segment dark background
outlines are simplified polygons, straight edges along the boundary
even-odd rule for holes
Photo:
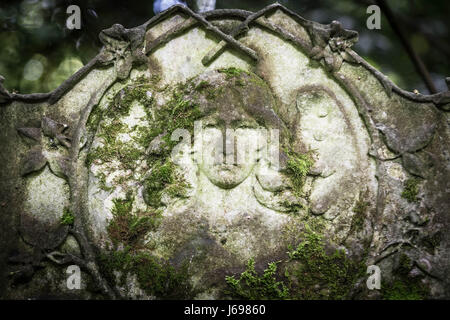
[[[128,28],[140,25],[153,16],[153,1],[86,0],[82,1],[50,0],[30,0],[14,1],[0,0],[0,74],[6,78],[4,85],[8,90],[24,93],[51,91],[72,74],[96,55],[101,47],[98,35],[101,30],[109,27],[117,22]],[[360,41],[354,46],[354,50],[401,87],[410,91],[417,90],[426,94],[430,92],[399,38],[382,12],[381,30],[369,30],[366,26],[367,15],[366,8],[374,2],[370,0],[285,0],[279,2],[308,19],[323,23],[329,23],[333,20],[339,20],[344,27],[359,31]],[[408,41],[416,54],[423,62],[437,91],[446,91],[445,77],[450,76],[450,2],[446,0],[386,0],[404,34],[404,40]],[[273,1],[259,0],[239,1],[235,0],[217,0],[215,8],[238,8],[256,11],[274,2]],[[67,7],[72,4],[80,5],[82,13],[82,30],[68,30],[65,26]]]

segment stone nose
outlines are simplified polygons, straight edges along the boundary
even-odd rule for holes
[[[228,124],[221,129],[222,139],[222,153],[224,157],[223,161],[229,164],[235,164],[237,160],[236,157],[237,152],[236,147],[236,140],[235,133],[233,129],[232,130]]]

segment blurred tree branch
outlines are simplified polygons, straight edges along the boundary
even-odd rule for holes
[[[433,94],[438,92],[425,65],[412,46],[403,30],[400,25],[397,21],[394,14],[385,0],[375,0],[375,2],[380,8],[386,17],[393,30],[399,38],[407,53],[411,59],[417,71],[423,79],[429,91]]]
[[[416,21],[412,21],[404,16],[400,15],[396,15],[396,19],[402,24],[406,25],[410,29],[414,30],[416,32],[423,34],[433,47],[440,51],[445,55],[450,56],[450,45],[446,42],[441,40],[443,39],[422,27],[424,26],[420,24],[419,25]],[[359,0],[360,3],[367,6],[375,4],[374,1],[376,0]]]

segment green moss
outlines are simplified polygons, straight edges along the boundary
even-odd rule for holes
[[[148,254],[140,254],[135,257],[136,265],[136,273],[139,282],[147,294],[151,294],[161,298],[168,299],[175,298],[180,299],[192,297],[192,289],[188,279],[188,266],[185,262],[178,270],[176,269],[166,261],[158,259]]]
[[[140,288],[150,295],[165,299],[176,298],[186,298],[190,297],[191,288],[188,279],[186,264],[177,269],[168,262],[154,257],[151,253],[143,251],[144,247],[142,241],[149,232],[156,229],[159,224],[161,216],[159,212],[139,216],[132,213],[133,205],[133,197],[128,193],[125,199],[115,199],[112,211],[113,217],[107,228],[108,233],[115,247],[108,252],[103,252],[99,257],[99,261],[100,271],[111,284],[116,285],[125,285],[128,273],[136,275]],[[121,272],[120,283],[118,283],[114,271]],[[122,244],[124,250],[117,250],[118,244]]]
[[[256,77],[245,70],[233,67],[229,67],[231,68],[223,68],[218,70],[218,72],[225,74],[227,80],[234,79],[234,83],[235,85],[240,87],[244,87],[247,83],[246,81],[250,81],[259,85],[264,82],[263,81],[257,77]],[[246,75],[248,76],[245,81],[242,77],[242,75]]]
[[[97,127],[101,117],[105,116],[99,127],[98,136],[104,139],[104,145],[90,151],[86,158],[86,165],[89,166],[97,159],[103,162],[109,162],[115,159],[119,160],[122,164],[123,168],[134,170],[136,161],[143,157],[144,153],[142,149],[135,147],[129,143],[124,143],[117,140],[119,134],[129,132],[130,130],[127,125],[121,122],[120,118],[128,115],[133,102],[137,101],[145,106],[147,113],[153,106],[154,102],[152,96],[147,93],[152,91],[152,80],[142,77],[137,79],[134,83],[120,90],[115,96],[104,112],[99,107],[95,107],[91,113],[87,124],[89,128]],[[142,142],[142,138],[139,134],[136,143]]]
[[[406,254],[402,254],[400,257],[399,265],[395,272],[400,275],[405,276],[409,275],[408,274],[411,270],[413,266],[413,262],[412,261]]]
[[[414,202],[418,201],[417,196],[419,190],[418,186],[419,182],[419,180],[415,178],[411,178],[411,179],[406,180],[404,184],[404,189],[401,195],[404,198],[408,200],[408,202]]]
[[[97,176],[99,180],[99,186],[102,190],[107,191],[111,191],[112,189],[112,187],[110,187],[106,186],[106,174],[103,172],[99,172],[97,175]]]
[[[87,121],[86,126],[88,130],[95,131],[99,124],[101,120],[103,112],[100,107],[99,105],[95,105],[90,113]]]
[[[261,78],[255,75],[251,74],[249,78],[249,81],[255,84],[260,87],[268,88],[268,84]]]
[[[178,197],[183,198],[186,194],[186,190],[189,186],[180,175],[176,173],[174,164],[169,160],[163,161],[158,160],[153,164],[151,173],[144,183],[145,189],[145,201],[151,206],[156,208],[162,206],[161,198],[164,191],[171,197]]]
[[[137,278],[140,288],[145,291],[148,295],[154,296],[159,299],[187,299],[193,297],[193,291],[188,279],[188,270],[186,262],[181,267],[176,268],[167,261],[157,258],[148,253],[138,253],[127,247],[123,250],[113,251],[109,253],[103,253],[99,258],[100,271],[112,285],[125,285],[127,274],[135,274]],[[121,275],[120,279],[116,279],[114,271],[119,271]]]
[[[364,266],[347,258],[343,250],[336,250],[332,253],[327,253],[325,249],[325,243],[321,235],[307,227],[302,236],[303,240],[295,249],[288,252],[290,261],[295,263],[291,267],[286,269],[285,275],[289,280],[291,290],[291,297],[295,299],[345,299],[349,298],[349,294],[357,279],[364,274]]]
[[[391,300],[420,300],[424,299],[424,292],[420,285],[413,283],[406,283],[400,280],[396,280],[393,284],[388,286],[384,291],[384,299]]]
[[[405,254],[401,254],[400,256],[398,265],[393,274],[394,275],[394,279],[392,283],[382,282],[382,294],[384,299],[391,300],[421,300],[427,297],[428,293],[428,289],[421,283],[420,278],[410,278],[409,274],[412,269],[414,265],[413,261]]]
[[[134,128],[134,132],[136,133],[136,137],[135,140],[139,146],[140,146],[144,149],[148,148],[148,147],[153,139],[153,137],[150,133],[150,129],[149,131],[148,128],[142,126],[138,126]]]
[[[208,82],[204,80],[202,80],[202,82],[201,80],[195,88],[195,91],[201,92],[205,90],[204,89],[208,88],[210,86]]]
[[[225,74],[227,79],[232,79],[230,78],[238,77],[242,74],[250,74],[246,71],[238,68],[232,67],[228,67],[230,68],[224,68],[217,70],[221,73]]]
[[[64,208],[62,217],[61,218],[61,224],[64,225],[73,225],[74,221],[74,216],[72,212],[67,208]]]
[[[260,276],[255,272],[253,259],[249,263],[245,271],[241,274],[239,279],[233,277],[226,277],[226,281],[230,288],[229,294],[233,297],[244,299],[348,299],[357,279],[365,275],[365,268],[363,263],[355,262],[347,258],[345,252],[341,250],[336,250],[330,254],[326,252],[324,239],[318,232],[323,227],[319,224],[314,226],[315,230],[306,224],[306,229],[301,236],[302,240],[295,249],[290,246],[287,260],[269,264],[269,268]],[[277,273],[277,263],[285,264],[284,274]]]
[[[168,185],[172,184],[174,180],[174,168],[171,162],[167,161],[163,163],[157,161],[153,166],[149,177],[145,180],[146,202],[150,205],[154,207],[158,207],[162,205],[161,202],[162,192],[166,187]]]
[[[109,252],[104,252],[98,255],[98,264],[100,273],[106,278],[109,283],[113,285],[118,285],[116,277],[114,271],[123,271],[128,269],[132,262],[132,255],[129,254],[129,248],[125,248],[124,250],[113,250]],[[124,283],[126,279],[126,274],[122,274],[120,285]]]
[[[255,269],[255,263],[252,258],[248,263],[245,271],[240,276],[238,280],[233,276],[227,276],[226,281],[230,288],[228,294],[240,299],[253,300],[261,300],[274,299],[278,300],[287,298],[289,294],[289,290],[283,282],[277,281],[276,277],[277,267],[277,262],[268,263],[268,268],[264,270],[262,275],[260,277]]]
[[[205,95],[208,100],[215,100],[223,91],[224,90],[223,87],[217,87],[211,86],[206,89],[206,95]]]
[[[131,144],[120,141],[117,139],[120,134],[128,131],[128,127],[117,119],[113,119],[110,123],[101,123],[98,135],[103,139],[103,145],[92,150],[88,154],[85,161],[86,165],[89,166],[97,159],[103,162],[110,162],[116,159],[120,161],[124,169],[135,169],[135,162],[144,156],[144,151],[135,147]]]
[[[105,142],[105,144],[109,144],[109,145],[117,143],[116,142],[116,140],[119,134],[125,132],[127,128],[125,124],[123,124],[120,120],[116,119],[115,119],[109,124],[105,124],[101,127],[102,129],[99,134],[99,137],[103,138]]]
[[[183,90],[182,86],[176,88],[172,93],[172,97],[167,103],[156,110],[152,110],[154,101],[147,94],[149,87],[148,82],[142,83],[138,81],[133,87],[124,89],[116,95],[114,102],[106,113],[107,117],[100,124],[98,128],[98,137],[102,138],[103,144],[90,150],[85,161],[87,166],[91,166],[94,161],[101,163],[107,163],[119,161],[122,169],[134,171],[137,167],[138,160],[147,160],[147,164],[152,168],[150,177],[144,183],[147,187],[147,195],[146,200],[150,200],[150,204],[155,207],[160,206],[162,193],[165,188],[168,195],[172,197],[183,197],[188,186],[180,176],[176,174],[170,160],[170,156],[173,149],[180,141],[171,141],[171,135],[174,130],[181,128],[190,130],[193,134],[194,122],[202,116],[199,106],[184,98],[182,94]],[[131,129],[119,119],[127,112],[115,110],[113,105],[128,105],[137,100],[144,105],[149,126],[138,126]],[[152,141],[161,134],[161,152],[148,156],[145,152]],[[132,142],[123,142],[118,138],[120,134],[127,133],[133,131]],[[105,173],[98,175],[100,182],[100,188],[107,190]],[[124,177],[120,177],[112,183],[117,184]],[[166,170],[170,170],[170,176],[164,176]]]
[[[285,200],[280,204],[287,209],[287,211],[285,212],[290,213],[296,215],[298,215],[304,207],[303,205],[295,201],[296,202]]]
[[[136,161],[144,157],[144,151],[140,149],[134,147],[127,143],[121,142],[117,142],[112,145],[105,145],[101,147],[96,148],[88,153],[85,163],[88,167],[96,160],[100,160],[103,162],[110,162],[116,159],[120,161],[122,168],[126,170],[130,169],[133,170],[136,168]]]
[[[150,78],[150,82],[153,84],[155,84],[159,82],[160,80],[161,82],[161,75],[159,74],[153,74]]]
[[[236,84],[237,86],[241,86],[242,87],[246,85],[246,82],[244,80],[240,79],[238,79],[237,81],[236,79]]]
[[[224,90],[223,87],[219,87],[208,91],[207,98],[211,100],[216,99],[219,95],[223,93]]]
[[[140,139],[141,143],[146,143],[145,148],[155,138],[164,133],[162,152],[159,158],[165,158],[169,156],[172,150],[178,143],[178,141],[171,141],[171,135],[175,129],[185,129],[193,132],[194,122],[202,116],[202,114],[197,104],[185,99],[181,92],[183,88],[179,88],[173,92],[172,97],[166,104],[157,110],[154,115],[154,119],[149,120],[149,128],[143,128],[141,132],[142,138]]]
[[[119,134],[126,133],[130,130],[127,125],[123,123],[118,119],[113,119],[109,122],[102,122],[99,127],[98,136],[103,139],[103,145],[90,150],[85,161],[86,165],[89,166],[96,160],[100,160],[101,162],[106,163],[116,160],[120,161],[122,168],[126,170],[134,170],[136,167],[136,161],[142,159],[144,156],[144,149],[136,147],[133,143],[123,142],[118,139]],[[107,189],[104,185],[102,188]]]
[[[174,91],[171,99],[155,113],[155,119],[151,121],[149,128],[143,129],[140,142],[145,143],[147,148],[153,139],[154,139],[162,134],[160,151],[157,155],[153,155],[147,159],[152,169],[150,174],[144,182],[146,192],[145,195],[146,202],[154,208],[162,206],[161,199],[164,191],[171,197],[184,197],[186,193],[186,188],[190,186],[184,180],[181,175],[177,174],[174,165],[170,159],[171,153],[173,149],[180,141],[171,141],[171,134],[177,129],[185,129],[193,133],[194,126],[194,122],[203,116],[197,104],[185,99],[181,93],[184,89],[181,87]]]
[[[146,214],[142,216],[137,216],[132,213],[132,208],[133,198],[129,195],[127,195],[126,199],[113,199],[114,206],[112,210],[113,218],[108,225],[107,230],[111,240],[116,244],[121,243],[130,246],[134,246],[138,245],[144,236],[150,231],[155,229],[159,225],[160,216],[158,213]]]
[[[370,203],[363,200],[364,199],[359,199],[355,205],[353,209],[354,215],[353,215],[351,224],[350,233],[354,232],[358,232],[362,230],[364,225],[364,222],[366,218],[366,214],[367,208],[368,207]]]
[[[302,190],[306,177],[314,163],[311,153],[303,154],[299,154],[292,151],[285,150],[288,157],[286,169],[284,171],[289,177],[292,183],[293,190],[295,194],[300,195],[302,192]]]
[[[168,299],[175,298],[179,299],[192,298],[191,294],[192,289],[188,280],[188,272],[187,264],[183,264],[180,268],[176,268],[167,261],[157,258],[150,253],[143,244],[143,240],[148,233],[158,227],[161,217],[159,211],[149,214],[138,215],[132,213],[133,205],[133,197],[128,193],[125,199],[117,199],[113,200],[114,206],[112,210],[113,218],[108,225],[107,230],[114,247],[108,252],[104,252],[99,256],[98,261],[100,271],[112,285],[125,285],[128,273],[136,275],[140,288],[144,290],[148,295],[156,296],[157,298]],[[117,280],[114,271],[120,271],[121,277]],[[123,246],[124,250],[118,250],[119,243]]]
[[[152,96],[146,93],[152,91],[152,80],[144,77],[140,77],[134,81],[133,85],[130,85],[124,88],[117,93],[112,102],[105,111],[105,115],[109,117],[125,116],[129,115],[130,110],[133,102],[137,101],[145,106],[149,106],[153,104],[153,100]]]

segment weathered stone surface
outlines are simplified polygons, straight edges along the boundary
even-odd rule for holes
[[[175,6],[141,26],[128,30],[118,24],[100,33],[104,47],[99,55],[51,94],[12,95],[0,87],[1,184],[0,205],[5,251],[8,256],[2,270],[3,298],[73,297],[64,285],[65,265],[76,264],[83,268],[82,290],[77,293],[78,298],[98,298],[97,293],[110,298],[289,298],[296,299],[449,298],[449,198],[450,164],[448,113],[449,92],[428,96],[402,91],[350,49],[358,33],[343,29],[337,21],[325,26],[304,19],[279,5],[272,5],[246,20],[250,13],[241,10],[195,14],[183,7]],[[246,288],[240,275],[246,268],[251,277],[258,278],[263,270],[277,272],[276,290],[263,280],[257,288]],[[365,270],[374,263],[382,269],[382,289],[375,292],[367,289]]]

